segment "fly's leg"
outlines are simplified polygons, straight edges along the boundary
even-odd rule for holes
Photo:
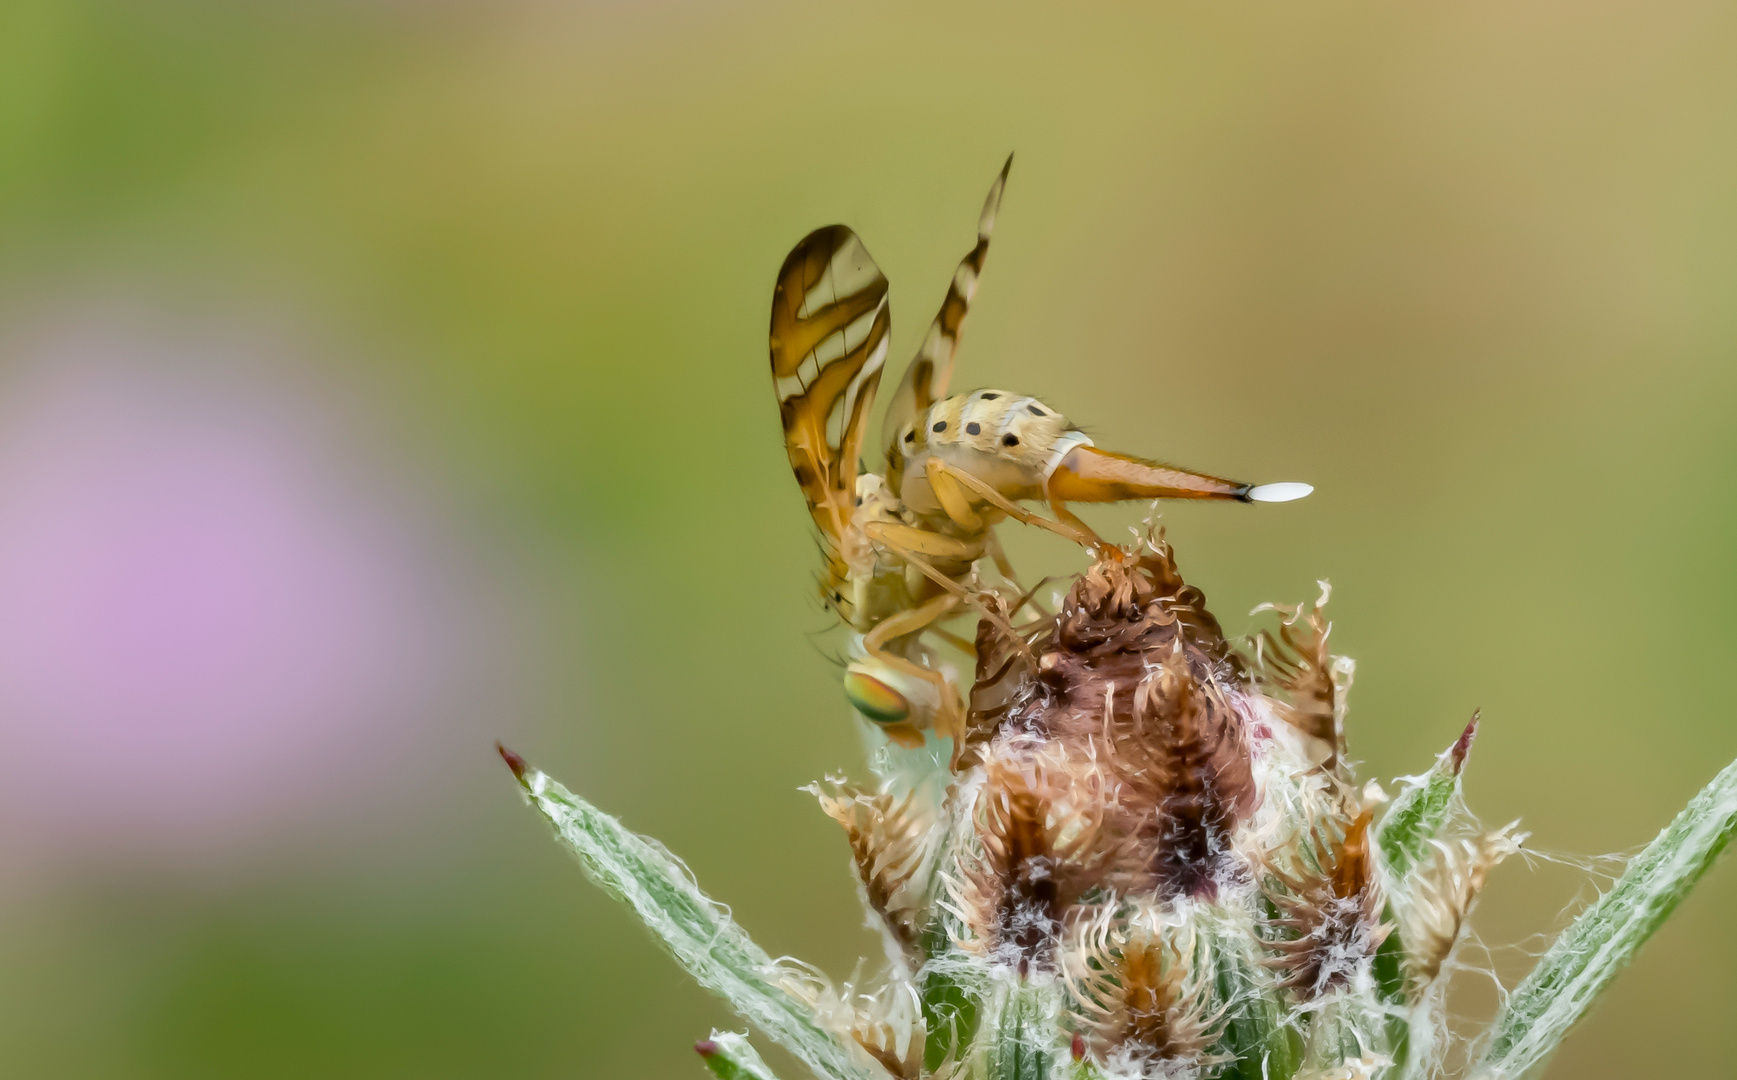
[[[876,521],[867,524],[863,530],[871,540],[883,544],[902,556],[910,554],[968,562],[973,561],[984,553],[983,541],[965,540],[899,523]],[[941,575],[943,587],[956,586],[952,580]]]
[[[876,521],[863,530],[870,538],[895,554],[963,603],[970,603],[974,593],[929,563],[929,557],[952,559],[958,563],[972,563],[983,554],[984,540],[963,540],[902,524]],[[999,616],[985,608],[982,612],[1000,622]],[[970,648],[965,653],[976,653],[976,649]],[[1004,627],[1011,635],[1013,627]]]
[[[1045,529],[1096,552],[1108,551],[1110,547],[1083,522],[1053,499],[1050,504],[1057,514],[1057,519],[1046,518],[1021,507],[984,481],[969,472],[931,457],[928,464],[933,488],[935,475],[939,474],[948,480],[971,491],[1009,516],[1026,524]]]
[[[994,560],[998,569],[1015,587],[1023,590],[1023,586],[1019,581],[995,534],[991,532],[985,536],[985,550]],[[1010,617],[1017,615],[1024,608],[1029,606],[1046,619],[1052,617],[1052,613],[1035,599],[1037,592],[1053,579],[1046,577],[1038,582],[1030,591],[1023,592],[1019,600],[1008,611]]]
[[[1010,611],[1010,615],[1016,615],[1019,611],[1028,606],[1035,610],[1043,620],[1055,617],[1044,605],[1037,601],[1036,594],[1055,578],[1045,576],[1028,592],[1022,595]]]
[[[893,640],[919,633],[949,614],[961,604],[959,593],[946,592],[914,608],[900,612],[881,621],[862,640],[863,649],[871,657],[909,676],[930,684],[934,688],[939,705],[935,719],[936,733],[952,737],[956,747],[964,735],[964,708],[959,693],[945,675],[889,651],[888,647]]]
[[[946,630],[938,626],[930,626],[927,631],[974,660],[977,652],[975,643],[959,635]]]
[[[925,464],[925,473],[937,500],[950,519],[968,532],[977,533],[984,529],[984,521],[971,507],[971,500],[956,478],[956,471],[937,458],[931,456]]]
[[[1091,539],[1088,546],[1098,553],[1113,553],[1119,555],[1120,550],[1102,541],[1084,521],[1070,511],[1064,502],[1050,494],[1048,503],[1057,520],[1065,523]]]
[[[1017,587],[1021,587],[1012,566],[994,533],[986,533],[984,544],[985,551],[991,556],[1000,573]]]
[[[952,559],[958,563],[972,563],[983,554],[983,542],[942,535],[903,524],[876,521],[863,530],[869,538],[913,566],[961,604],[971,603],[971,591],[929,563],[929,557]],[[980,605],[981,611],[999,622],[999,616]],[[976,646],[964,649],[967,655],[976,656]],[[1001,627],[1011,634],[1013,627]],[[956,639],[961,645],[965,639]]]
[[[961,561],[973,561],[984,552],[983,541],[968,541],[900,524],[877,522],[866,526],[865,532],[871,540],[884,546],[916,568],[961,603],[969,602],[974,598],[972,592],[953,578],[943,573],[930,564],[925,556],[943,557]],[[1010,636],[1016,637],[1012,627],[997,612],[978,604],[979,611]],[[974,655],[975,648],[966,651]]]

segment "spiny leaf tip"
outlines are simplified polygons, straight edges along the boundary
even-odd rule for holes
[[[498,752],[515,776],[518,781],[523,783],[530,768],[525,759],[513,752],[497,741],[495,745]]]
[[[1463,770],[1464,764],[1476,735],[1481,715],[1481,709],[1474,711],[1474,715],[1463,732],[1450,749],[1453,771],[1456,776]]]

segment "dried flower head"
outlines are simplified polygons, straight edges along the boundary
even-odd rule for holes
[[[861,789],[839,780],[811,789],[845,832],[866,912],[888,941],[886,971],[836,987],[812,969],[768,956],[699,891],[676,860],[509,755],[516,778],[597,880],[632,906],[686,967],[822,1080],[1417,1080],[1440,1076],[1449,1057],[1469,1059],[1475,1080],[1516,1080],[1541,1061],[1737,831],[1737,763],[1725,770],[1572,926],[1512,994],[1488,1034],[1457,1044],[1447,1037],[1447,975],[1477,895],[1496,864],[1519,849],[1521,833],[1481,828],[1462,805],[1459,785],[1477,721],[1423,775],[1403,779],[1390,802],[1375,784],[1357,788],[1345,752],[1345,696],[1352,665],[1329,652],[1324,604],[1277,609],[1281,625],[1254,638],[1246,656],[1230,647],[1199,590],[1185,584],[1161,535],[1123,551],[1100,551],[1053,614],[1015,625],[1027,598],[984,593],[968,709],[955,745],[885,746],[872,757],[877,782]],[[719,1080],[774,1080],[745,1037],[713,1032],[700,1055]]]

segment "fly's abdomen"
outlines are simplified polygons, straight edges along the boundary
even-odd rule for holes
[[[904,454],[897,470],[899,495],[908,509],[923,516],[940,510],[929,484],[926,471],[929,460],[936,459],[979,478],[1009,500],[1039,498],[1045,480],[1066,451],[1091,441],[1061,414],[1033,397],[988,388],[942,399],[920,414],[898,440]]]

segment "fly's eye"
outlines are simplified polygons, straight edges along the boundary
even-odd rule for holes
[[[844,689],[846,697],[856,710],[871,721],[881,724],[894,724],[906,720],[910,713],[910,705],[906,698],[896,690],[877,679],[857,671],[847,671],[844,677]]]

